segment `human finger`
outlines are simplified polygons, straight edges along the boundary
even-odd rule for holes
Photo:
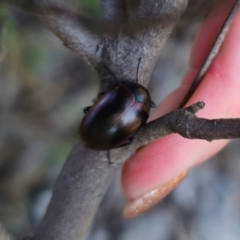
[[[140,149],[132,159],[127,162],[124,166],[122,174],[122,182],[123,188],[128,199],[130,199],[130,205],[140,198],[147,194],[160,188],[166,183],[191,167],[209,157],[218,151],[226,144],[226,140],[216,141],[210,143],[200,140],[187,140],[175,134],[158,140]],[[238,26],[240,23],[240,17],[239,13],[232,25],[229,33],[218,55],[205,77],[203,81],[188,103],[190,104],[200,100],[207,102],[207,107],[199,113],[199,116],[207,118],[240,117],[239,104],[239,93],[240,82],[238,78],[240,71],[238,64],[240,60],[240,30]],[[198,59],[192,58],[192,69],[186,78],[194,72],[195,66],[202,61],[200,56]],[[225,9],[219,7],[218,12],[221,16],[226,15],[228,10],[225,5]],[[196,43],[193,53],[198,46]],[[162,114],[161,110],[156,114]],[[176,93],[172,98],[176,97]],[[211,24],[210,19],[208,24]]]

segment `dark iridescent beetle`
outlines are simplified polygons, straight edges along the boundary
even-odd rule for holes
[[[150,109],[154,104],[147,89],[141,85],[135,82],[123,81],[122,82],[118,80],[118,83],[108,92],[100,94],[98,99],[92,107],[87,107],[84,109],[85,115],[80,125],[80,138],[83,145],[92,149],[101,150],[106,150],[119,147],[128,143],[129,140],[140,127],[145,124],[149,116]]]

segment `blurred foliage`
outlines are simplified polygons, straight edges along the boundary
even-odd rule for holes
[[[82,7],[87,10],[90,14],[96,18],[101,18],[101,0],[77,0]]]
[[[4,6],[0,6],[0,15],[1,17],[6,14],[6,10],[7,11],[5,7]]]
[[[0,64],[5,56],[6,51],[3,38],[4,34],[5,26],[5,24],[7,20],[7,14],[5,8],[1,7],[0,8]]]
[[[70,144],[60,144],[55,147],[51,148],[51,149],[48,154],[47,159],[48,163],[54,167],[59,164],[61,165],[66,161],[66,157],[67,157],[72,148],[72,145]]]

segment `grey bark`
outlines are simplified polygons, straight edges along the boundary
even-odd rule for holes
[[[54,188],[52,199],[49,205],[47,212],[36,231],[33,239],[56,239],[60,240],[73,239],[84,239],[87,234],[99,204],[107,188],[116,169],[99,157],[99,153],[93,151],[85,148],[78,143],[74,147],[65,164],[58,178]]]
[[[127,22],[128,18],[127,8],[127,4],[126,0],[103,0],[102,3],[102,9],[103,15],[106,20],[107,21],[117,23],[122,23]]]
[[[101,87],[100,91],[105,91],[110,88],[114,81],[113,77],[106,71],[105,65],[113,71],[117,78],[131,81],[135,81],[138,61],[141,57],[141,62],[138,81],[146,87],[150,79],[151,72],[165,42],[186,6],[188,0],[171,0],[167,1],[161,0],[142,1],[138,11],[138,15],[135,20],[128,24],[121,19],[126,15],[124,1],[103,1],[103,7],[105,19],[113,18],[113,12],[117,14],[117,26],[115,30],[111,27],[100,34],[93,31],[87,27],[87,21],[66,7],[61,1],[53,0],[11,0],[12,4],[20,7],[25,11],[35,14],[63,41],[65,45],[85,59],[97,72],[101,81]],[[52,199],[45,216],[31,238],[40,240],[65,239],[72,240],[85,238],[92,221],[97,208],[115,170],[114,165],[108,165],[106,151],[100,152],[87,149],[77,144],[70,155],[55,185]],[[137,146],[133,145],[133,147],[126,152],[123,147],[121,150],[115,150],[111,153],[111,160],[117,164],[117,162],[122,163],[131,155],[135,152]],[[156,9],[149,22],[146,17],[152,9]],[[105,7],[111,6],[110,10]],[[119,5],[123,6],[118,10]]]
[[[63,41],[64,45],[71,49],[74,52],[81,56],[84,60],[88,62],[94,66],[98,64],[100,60],[101,54],[101,46],[103,45],[103,41],[102,37],[88,28],[89,21],[76,13],[65,5],[63,1],[57,0],[12,0],[4,2],[9,2],[15,5],[28,12],[36,15]]]
[[[64,42],[64,44],[87,61],[97,72],[101,81],[101,87],[100,91],[106,91],[110,89],[115,80],[112,75],[105,71],[105,66],[108,66],[120,80],[135,81],[138,61],[141,57],[141,62],[138,81],[146,87],[150,79],[151,72],[165,42],[186,6],[188,0],[150,0],[152,1],[142,0],[139,9],[137,18],[127,24],[127,13],[125,7],[125,1],[103,1],[103,8],[105,20],[99,24],[107,28],[100,34],[87,27],[89,20],[81,17],[66,7],[61,1],[53,0],[11,0],[8,1],[26,11],[36,15]],[[109,165],[106,152],[101,151],[97,152],[83,147],[79,144],[77,144],[67,160],[53,190],[53,196],[45,216],[33,235],[30,239],[46,240],[55,239],[65,239],[72,240],[85,238],[92,221],[97,208],[110,182],[115,169],[114,164]],[[134,144],[127,154],[124,149],[114,151],[110,159],[120,166],[131,155],[135,152],[136,147]],[[117,19],[116,28],[113,28],[113,13],[117,15]],[[149,12],[152,8],[155,11],[148,20]]]

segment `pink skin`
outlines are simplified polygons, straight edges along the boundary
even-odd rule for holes
[[[187,169],[206,160],[223,148],[229,142],[225,140],[212,141],[212,143],[202,140],[190,140],[182,138],[176,134],[171,135],[160,139],[140,149],[130,160],[125,163],[122,173],[122,184],[125,195],[130,200],[135,199],[148,192],[163,185]],[[206,107],[197,114],[199,117],[212,118],[240,118],[240,104],[239,106],[240,95],[240,12],[233,23],[222,47],[219,53],[205,77],[203,81],[189,101],[187,106],[200,100],[206,102]],[[176,109],[183,98],[190,84],[204,60],[211,47],[214,40],[234,1],[230,0],[215,7],[210,15],[205,22],[194,44],[190,64],[190,69],[183,80],[182,85],[171,94],[167,98],[157,109],[152,119],[156,118],[172,110]]]

